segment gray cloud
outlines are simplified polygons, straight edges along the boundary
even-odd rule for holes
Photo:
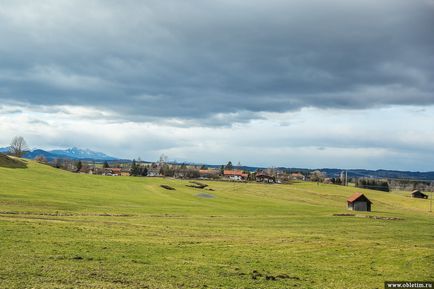
[[[0,34],[5,41],[0,42],[0,100],[6,103],[20,103],[36,105],[72,105],[89,106],[112,111],[129,120],[169,118],[183,119],[192,123],[199,121],[204,125],[223,125],[235,121],[243,122],[260,117],[259,112],[283,112],[307,107],[360,109],[389,105],[434,105],[434,37],[431,30],[434,25],[434,6],[432,1],[385,0],[380,2],[371,0],[349,1],[332,0],[298,1],[174,1],[72,1],[5,1],[0,4]],[[230,113],[226,120],[224,113]]]

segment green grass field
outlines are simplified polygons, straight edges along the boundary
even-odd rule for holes
[[[433,214],[428,212],[429,200],[410,199],[406,193],[388,193],[362,190],[373,202],[373,211],[362,215],[397,217],[404,220],[386,220],[358,217],[335,217],[333,213],[347,213],[346,200],[357,188],[300,182],[288,185],[277,185],[207,182],[214,192],[186,187],[187,181],[157,178],[111,177],[73,174],[29,161],[26,168],[0,168],[0,288],[371,288],[383,288],[384,280],[434,280],[434,229]],[[173,191],[160,188],[161,183],[177,188]],[[214,198],[200,198],[199,193],[212,194]]]

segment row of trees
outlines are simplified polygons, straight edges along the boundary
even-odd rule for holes
[[[390,191],[389,186],[389,184],[387,180],[380,179],[366,178],[359,178],[356,183],[356,187],[368,189],[383,191],[388,192]]]

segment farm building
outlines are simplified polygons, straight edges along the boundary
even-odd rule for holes
[[[275,177],[262,173],[257,173],[256,176],[256,180],[257,182],[274,183],[276,182]]]
[[[128,167],[122,167],[121,170],[121,176],[129,176],[130,174],[130,170],[132,170]]]
[[[104,168],[104,172],[103,175],[108,176],[121,176],[121,172],[122,172],[121,168]]]
[[[413,198],[417,198],[428,199],[428,195],[425,194],[418,190],[414,190],[411,194]]]
[[[347,200],[347,207],[349,210],[360,211],[371,211],[371,205],[372,203],[364,194],[357,192],[350,196]]]
[[[305,181],[305,176],[302,174],[298,172],[296,173],[291,173],[291,179],[294,180],[300,180]]]
[[[154,168],[152,167],[148,169],[148,171],[147,176],[152,177],[157,177],[161,176],[160,169],[161,168],[156,167]]]
[[[242,181],[247,180],[248,174],[241,172],[243,171],[237,170],[224,170],[224,177],[227,179],[235,181]]]
[[[219,170],[211,169],[206,169],[202,170],[199,170],[200,179],[201,178],[205,179],[212,178],[218,178],[220,171]]]

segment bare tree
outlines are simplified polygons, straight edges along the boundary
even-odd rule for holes
[[[28,147],[26,142],[22,136],[18,136],[14,137],[10,145],[10,149],[9,150],[10,154],[18,157],[22,157],[24,153],[24,152],[28,150]]]
[[[318,170],[315,170],[309,174],[309,177],[310,181],[315,182],[323,182],[325,178],[326,177],[324,173]]]
[[[36,161],[40,163],[47,163],[47,159],[42,155],[38,155],[35,159],[35,161]]]
[[[160,166],[161,166],[166,163],[168,162],[168,155],[167,157],[164,153],[162,154],[161,155],[159,161]]]

